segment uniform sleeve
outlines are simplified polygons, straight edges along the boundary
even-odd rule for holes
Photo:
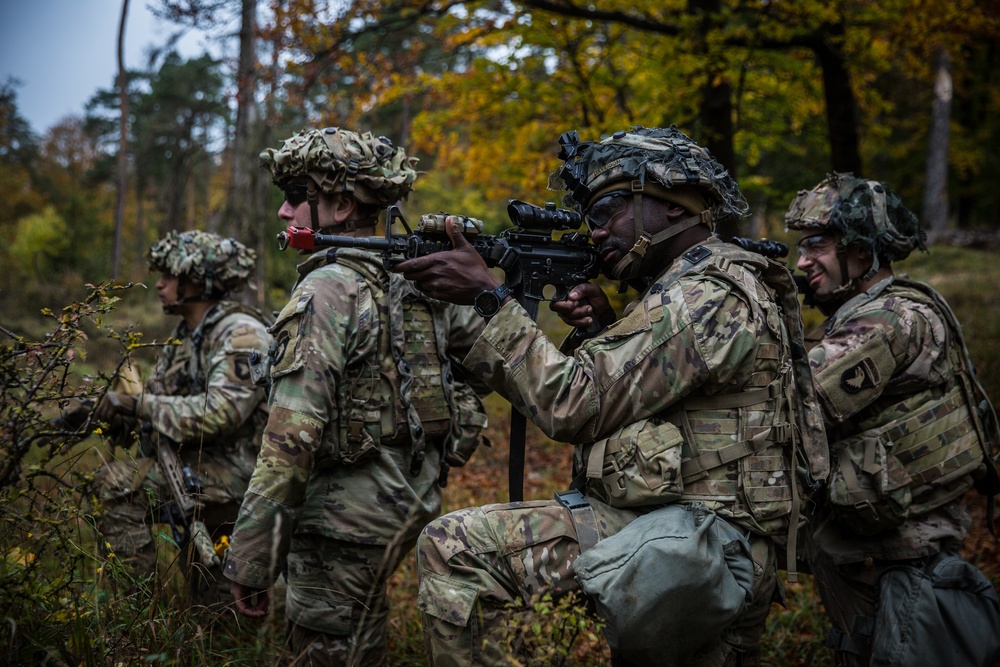
[[[488,395],[492,390],[485,382],[468,371],[463,362],[477,340],[484,330],[486,323],[484,319],[478,315],[472,307],[451,305],[448,309],[449,330],[447,339],[448,343],[448,355],[452,362],[452,367],[457,380],[470,386],[481,397]]]
[[[944,326],[936,314],[924,305],[890,298],[869,305],[843,321],[839,321],[808,354],[818,395],[828,424],[841,424],[871,405],[889,392],[900,393],[923,389],[937,382],[935,374],[945,347]]]
[[[137,409],[140,417],[150,422],[155,430],[180,443],[208,443],[236,430],[246,421],[264,398],[263,390],[253,384],[250,376],[248,359],[251,352],[268,353],[270,337],[264,325],[250,316],[237,314],[222,319],[205,342],[213,346],[205,371],[206,388],[204,393],[185,396],[146,394],[141,397]]]
[[[302,282],[272,328],[275,341],[271,353],[273,382],[269,401],[270,411],[255,469],[237,519],[225,571],[227,578],[247,585],[264,589],[271,584],[285,561],[295,524],[305,499],[311,471],[324,440],[327,425],[337,422],[336,389],[350,351],[356,347],[360,328],[363,335],[364,319],[357,314],[368,306],[358,301],[370,297],[362,282],[343,276],[343,269],[332,266],[316,272]],[[316,273],[328,275],[326,280],[316,279]]]
[[[724,391],[731,381],[743,382],[750,374],[760,322],[753,320],[750,306],[725,283],[704,276],[677,281],[669,290],[645,296],[627,315],[599,335],[583,343],[573,356],[564,355],[548,340],[518,303],[511,301],[493,318],[467,358],[466,365],[502,395],[553,439],[581,443],[595,440],[622,426],[661,412],[698,388],[704,395]]]

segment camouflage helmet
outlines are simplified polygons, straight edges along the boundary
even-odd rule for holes
[[[204,297],[211,299],[223,299],[231,292],[243,286],[254,273],[256,253],[233,238],[225,238],[213,233],[194,230],[182,232],[173,231],[149,248],[147,259],[150,270],[165,272],[204,286]]]
[[[395,147],[389,139],[333,127],[322,130],[304,130],[285,140],[278,149],[268,148],[260,154],[262,167],[268,169],[275,185],[284,188],[291,180],[307,178],[313,181],[319,190],[331,195],[342,192],[350,193],[362,203],[385,207],[405,198],[411,190],[418,173],[415,169],[416,159],[408,157],[402,147]]]
[[[926,251],[926,233],[921,229],[917,217],[904,206],[900,198],[885,183],[857,178],[851,173],[833,173],[812,189],[800,191],[785,216],[786,229],[819,232],[828,230],[840,233],[842,245],[859,244],[872,251],[874,256],[885,263],[905,259],[915,249]]]
[[[737,185],[723,166],[704,148],[695,143],[675,126],[664,128],[647,128],[636,126],[627,131],[619,131],[599,142],[580,142],[576,131],[564,133],[560,139],[561,149],[559,158],[565,161],[564,166],[550,177],[550,189],[564,189],[568,191],[563,203],[582,212],[597,197],[614,189],[633,189],[631,183],[646,187],[648,193],[661,198],[673,199],[668,190],[697,191],[712,214],[715,225],[725,224],[735,229],[748,210],[748,205]],[[698,208],[684,202],[686,208]]]

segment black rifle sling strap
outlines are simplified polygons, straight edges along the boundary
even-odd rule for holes
[[[525,459],[526,433],[526,417],[512,406],[510,423],[509,466],[509,502],[523,502],[523,490]],[[514,297],[527,312],[532,321],[536,321],[538,306],[538,302],[525,297],[523,286],[519,285],[515,288]]]

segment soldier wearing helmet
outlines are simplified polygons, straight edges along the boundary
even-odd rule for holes
[[[607,635],[616,659],[628,664],[753,664],[777,583],[775,545],[797,522],[797,490],[791,474],[793,446],[825,449],[822,424],[816,420],[793,283],[786,268],[712,235],[716,224],[738,222],[747,208],[735,182],[709,153],[675,128],[632,128],[596,142],[580,142],[574,131],[560,138],[562,167],[551,177],[549,186],[567,191],[566,202],[583,214],[608,274],[629,284],[640,293],[622,318],[602,318],[611,309],[598,286],[582,285],[571,290],[572,302],[552,305],[564,318],[584,326],[595,316],[607,327],[567,355],[548,339],[518,303],[507,298],[464,361],[553,439],[574,443],[574,490],[546,500],[465,509],[435,520],[422,533],[417,547],[424,634],[435,664],[503,664],[500,638],[512,605],[546,591],[559,595],[581,590],[593,598],[608,627]],[[461,235],[454,233],[455,250],[401,263],[397,268],[435,297],[466,304],[498,283]],[[817,477],[825,475],[821,453],[813,458]]]
[[[190,559],[203,565],[190,571],[195,603],[232,603],[213,544],[229,535],[255,462],[261,432],[267,413],[265,392],[251,381],[249,360],[252,353],[265,354],[271,345],[263,314],[227,298],[247,283],[255,267],[255,253],[236,240],[201,231],[172,232],[152,246],[147,254],[150,269],[161,274],[155,285],[165,313],[181,317],[159,357],[153,374],[139,395],[108,391],[94,411],[98,420],[109,423],[117,434],[133,430],[142,437],[141,456],[136,460],[110,462],[98,474],[104,539],[116,558],[132,565],[138,574],[153,574],[156,566],[156,547],[149,520],[174,524],[182,541],[191,543]],[[184,472],[186,499],[178,499],[162,466],[166,464]],[[156,448],[170,449],[169,458],[157,457]]]
[[[797,268],[804,274],[807,294],[828,317],[811,342],[810,361],[830,441],[831,476],[819,500],[807,543],[807,556],[832,626],[827,644],[836,650],[839,664],[996,664],[1000,618],[990,582],[957,554],[970,522],[963,496],[974,485],[990,496],[998,490],[989,442],[998,443],[995,415],[975,376],[957,320],[943,297],[926,284],[895,275],[893,265],[917,249],[926,251],[925,236],[916,218],[886,184],[837,172],[795,198],[785,216],[787,228],[799,232]],[[934,605],[965,621],[956,625],[924,617],[914,602],[928,597],[913,582],[934,580],[943,572],[949,572],[948,599],[938,598]],[[934,626],[935,632],[915,630]]]
[[[483,326],[473,311],[428,298],[400,276],[385,272],[380,255],[363,250],[345,248],[313,253],[298,268],[300,278],[272,330],[270,414],[257,466],[239,516],[225,571],[241,614],[262,617],[269,605],[267,590],[281,572],[287,571],[286,611],[289,654],[312,665],[386,664],[387,594],[387,580],[412,547],[421,526],[440,513],[442,489],[449,465],[463,465],[480,441],[486,418],[476,389],[488,393],[484,385],[473,386],[460,362]],[[349,236],[374,236],[379,211],[407,197],[417,176],[414,159],[387,139],[338,128],[303,131],[261,154],[262,163],[286,197],[277,214],[283,223]]]

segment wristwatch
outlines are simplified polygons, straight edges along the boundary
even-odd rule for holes
[[[486,290],[480,293],[474,300],[474,310],[481,316],[488,319],[493,317],[501,309],[504,299],[512,294],[513,290],[505,284],[503,284],[492,290]]]

